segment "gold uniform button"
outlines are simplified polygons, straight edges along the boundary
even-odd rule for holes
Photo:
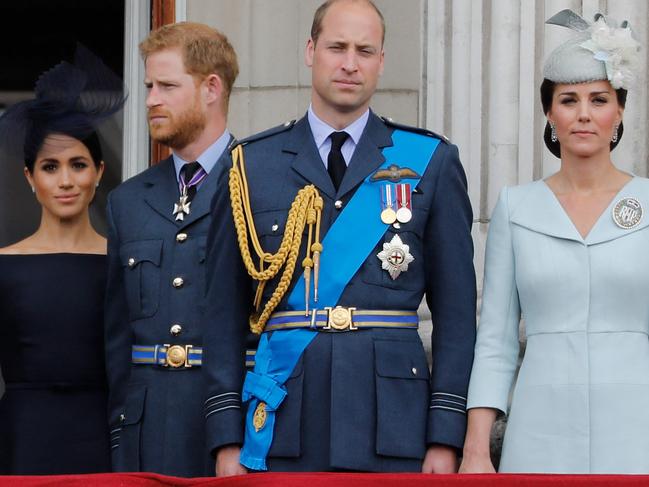
[[[130,257],[128,260],[128,267],[133,267],[135,265],[136,261],[133,257]]]
[[[178,233],[176,236],[176,240],[178,243],[182,243],[186,241],[188,237],[189,236],[185,233]]]
[[[179,324],[173,324],[170,329],[170,331],[171,335],[176,336],[180,335],[182,331],[182,326]]]
[[[172,284],[174,288],[180,288],[184,285],[184,281],[183,278],[179,277],[177,277],[173,279]]]
[[[277,232],[278,228],[279,230],[279,225],[277,224],[273,224],[271,228],[272,233],[273,232]]]
[[[340,200],[336,200],[334,204],[335,209],[340,210],[343,206],[343,202]]]

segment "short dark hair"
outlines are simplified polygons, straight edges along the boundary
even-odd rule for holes
[[[337,1],[340,0],[327,0],[319,6],[314,15],[310,35],[314,44],[316,44],[322,29],[322,22],[329,7]],[[381,12],[372,0],[355,0],[358,1],[362,1],[371,6],[380,18],[382,30],[382,39],[381,44],[383,45],[385,38],[386,27],[385,24],[385,20]]]
[[[92,131],[81,139],[79,134],[71,133],[65,133],[65,131],[58,131],[44,134],[38,134],[40,141],[35,144],[34,145],[28,134],[26,140],[30,140],[32,144],[26,144],[24,152],[24,163],[29,172],[33,174],[34,166],[39,153],[47,136],[59,133],[73,138],[85,145],[89,152],[95,166],[98,168],[103,160],[103,155],[98,135],[96,131]],[[30,148],[35,146],[36,150]]]
[[[545,78],[541,84],[540,91],[541,101],[544,113],[547,115],[551,108],[554,93],[557,83]],[[549,122],[546,121],[543,137],[545,144],[552,154],[559,158],[561,157],[559,141],[552,141],[551,136],[551,128]],[[627,95],[627,90],[620,88],[615,90],[618,102],[620,106],[625,107]],[[616,142],[611,141],[610,146],[611,151],[617,146],[621,139],[624,129],[622,121],[618,127],[618,137]]]

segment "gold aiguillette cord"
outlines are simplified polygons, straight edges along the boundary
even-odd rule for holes
[[[232,210],[241,255],[249,275],[258,282],[254,303],[256,311],[250,318],[250,328],[255,334],[260,334],[272,313],[289,288],[299,253],[304,229],[308,224],[308,244],[303,262],[305,283],[305,310],[308,315],[311,280],[311,272],[313,268],[314,300],[316,302],[319,279],[320,255],[323,249],[320,239],[320,226],[323,200],[314,185],[308,185],[299,190],[288,213],[284,234],[278,251],[273,254],[265,252],[262,248],[257,234],[251,208],[242,146],[238,145],[232,152],[233,166],[229,173],[229,187]],[[263,291],[267,282],[273,279],[283,267],[284,269],[276,287],[260,313]],[[250,243],[259,259],[259,267],[255,266],[250,251]]]

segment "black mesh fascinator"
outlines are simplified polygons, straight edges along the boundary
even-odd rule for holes
[[[51,134],[64,134],[86,143],[97,163],[101,158],[98,140],[95,131],[100,123],[121,109],[126,99],[126,94],[122,80],[88,49],[81,45],[77,45],[73,64],[64,61],[41,74],[35,85],[35,98],[15,104],[7,109],[0,119],[0,149],[11,158],[23,159],[30,171],[46,137]]]

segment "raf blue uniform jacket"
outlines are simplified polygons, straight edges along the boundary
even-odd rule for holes
[[[419,471],[428,445],[439,444],[462,448],[466,422],[465,402],[475,339],[475,281],[471,233],[472,213],[466,190],[466,180],[455,146],[441,140],[412,197],[413,219],[399,228],[390,227],[345,288],[337,304],[362,309],[417,310],[424,293],[434,321],[432,341],[433,364],[431,373],[416,329],[367,329],[338,333],[320,332],[306,349],[286,384],[288,394],[277,413],[273,440],[268,459],[269,470],[304,470]],[[278,250],[291,203],[300,188],[314,183],[323,198],[322,239],[361,183],[385,161],[381,151],[392,144],[391,135],[396,126],[372,113],[337,193],[319,155],[306,116],[294,124],[274,129],[242,142],[255,226],[264,250],[272,253]],[[207,393],[205,409],[208,446],[214,451],[227,444],[242,444],[244,408],[240,394],[245,372],[241,362],[255,287],[242,264],[232,219],[219,217],[231,213],[226,177],[222,178],[212,206],[213,218],[208,241],[207,265],[208,269],[204,353]],[[415,258],[406,271],[393,281],[376,256],[393,236],[398,234]],[[299,279],[306,237],[291,284]],[[368,217],[379,217],[381,211],[377,186],[377,207],[369,210]],[[277,278],[265,287],[264,303],[277,284]],[[286,310],[286,296],[275,310]],[[342,201],[341,209],[336,209],[335,200]],[[420,130],[422,137],[435,136]],[[233,291],[224,295],[223,288]]]
[[[147,346],[169,344],[202,346],[204,329],[200,318],[204,304],[206,239],[210,220],[210,203],[229,154],[227,149],[202,184],[191,204],[191,213],[178,222],[172,214],[174,203],[178,201],[179,191],[172,158],[165,160],[123,183],[110,194],[108,200],[108,246],[109,264],[105,319],[106,361],[110,392],[109,408],[113,465],[114,471],[147,471],[186,477],[212,475],[213,463],[206,450],[202,410],[203,378],[199,367],[166,368],[158,365],[135,365],[131,363],[131,348],[134,344]],[[171,331],[172,325],[180,325],[181,331],[175,336]],[[173,287],[174,278],[182,278],[182,287]]]

